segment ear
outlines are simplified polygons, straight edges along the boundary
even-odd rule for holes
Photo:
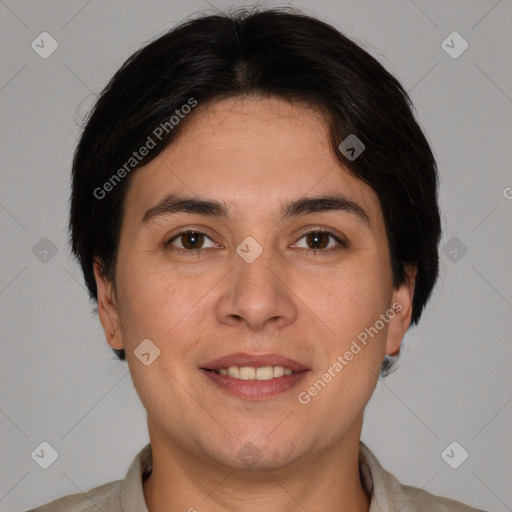
[[[387,355],[395,356],[399,354],[403,338],[409,326],[411,321],[415,282],[417,273],[417,267],[410,265],[406,267],[406,282],[394,290],[391,307],[395,312],[395,314],[388,324],[386,350]]]
[[[112,348],[119,349],[123,349],[122,333],[117,302],[115,295],[113,283],[106,278],[103,274],[101,262],[97,258],[93,264],[95,278],[97,289],[97,294],[98,312],[107,342]]]

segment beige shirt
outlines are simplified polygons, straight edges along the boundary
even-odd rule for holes
[[[365,444],[360,440],[359,451],[359,462],[360,472],[364,488],[371,497],[370,512],[485,512],[453,500],[433,495],[421,489],[401,484],[392,474],[384,470],[376,458]],[[93,488],[86,493],[79,493],[66,496],[55,500],[27,512],[148,512],[144,497],[142,483],[144,478],[152,472],[152,460],[151,445],[147,444],[135,457],[123,480],[116,481]]]

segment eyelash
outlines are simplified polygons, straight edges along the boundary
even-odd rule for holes
[[[310,234],[323,234],[328,235],[338,243],[340,247],[328,249],[305,249],[308,255],[311,253],[316,254],[319,252],[329,252],[334,250],[338,250],[342,248],[347,248],[348,244],[343,240],[338,237],[331,232],[321,228],[314,228],[305,232],[300,236],[299,241]],[[199,235],[203,235],[213,241],[207,234],[201,231],[192,229],[188,229],[180,232],[173,236],[170,240],[165,243],[165,247],[169,246],[182,235],[191,233]],[[202,249],[184,249],[177,247],[176,250],[189,253],[196,253],[200,254],[205,251],[206,251],[212,248]]]

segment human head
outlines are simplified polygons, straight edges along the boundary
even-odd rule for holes
[[[105,87],[88,119],[74,157],[70,223],[70,245],[82,268],[91,299],[98,299],[93,266],[95,259],[101,261],[103,274],[115,285],[116,266],[125,197],[135,174],[177,139],[198,112],[212,101],[254,95],[279,98],[310,106],[324,115],[332,150],[339,162],[357,178],[371,187],[377,194],[386,226],[394,286],[404,284],[408,264],[417,267],[411,324],[417,323],[434,286],[438,271],[437,247],[441,231],[437,200],[437,174],[435,160],[424,135],[414,118],[409,97],[397,80],[365,51],[327,24],[289,9],[249,10],[240,9],[229,16],[212,15],[186,21],[133,54]],[[367,149],[352,162],[337,148],[350,134],[355,134]],[[119,172],[138,149],[144,147],[152,134],[153,148]],[[386,355],[382,369],[382,375],[389,371],[391,359]],[[113,350],[121,360],[125,358],[124,350]]]

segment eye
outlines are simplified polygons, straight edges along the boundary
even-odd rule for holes
[[[192,251],[197,251],[205,249],[204,244],[206,239],[210,240],[212,243],[210,247],[219,247],[219,245],[212,241],[210,237],[204,233],[199,231],[193,230],[187,230],[179,233],[169,240],[165,245],[167,246],[174,245],[174,241],[178,241],[180,245],[175,246],[179,249],[191,252]]]
[[[347,247],[347,243],[332,233],[320,228],[315,228],[303,234],[300,240],[305,239],[307,247],[301,247],[306,249],[310,252],[316,253],[319,250],[326,250],[336,249],[337,246]],[[298,242],[294,245],[297,246]]]

